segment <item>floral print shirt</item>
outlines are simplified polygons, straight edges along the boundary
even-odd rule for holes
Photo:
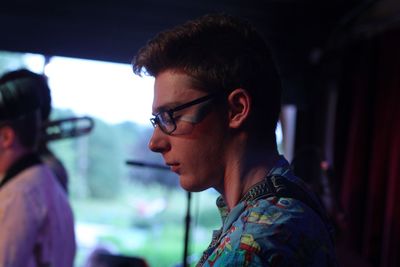
[[[272,196],[264,198],[258,198],[242,201],[230,211],[221,196],[217,200],[217,205],[219,209],[223,223],[222,229],[214,231],[211,244],[205,251],[202,258],[196,266],[337,266],[329,224],[318,214],[321,210],[317,212],[309,206],[295,198]],[[315,195],[309,191],[302,180],[293,175],[286,160],[282,156],[276,166],[270,171],[269,175],[279,175],[301,187],[317,202]],[[322,207],[317,203],[317,207]]]

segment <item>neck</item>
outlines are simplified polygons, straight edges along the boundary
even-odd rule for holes
[[[24,148],[20,148],[18,149],[12,149],[4,151],[1,155],[0,160],[0,179],[1,181],[5,174],[12,164],[22,157],[32,152],[31,150]]]
[[[239,203],[241,199],[252,186],[264,179],[279,158],[278,152],[274,149],[271,150],[266,148],[263,149],[258,148],[245,151],[241,154],[236,153],[237,157],[229,164],[225,176],[223,188],[221,193],[229,209],[231,209]]]

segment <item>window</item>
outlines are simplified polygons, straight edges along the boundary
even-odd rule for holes
[[[6,71],[24,67],[39,73],[44,72],[48,77],[51,90],[53,109],[51,115],[52,120],[86,116],[90,116],[95,122],[93,130],[89,134],[74,138],[65,138],[48,142],[49,146],[62,162],[67,170],[69,179],[69,198],[74,212],[78,250],[74,267],[82,267],[96,249],[102,249],[114,254],[144,258],[152,267],[174,266],[182,263],[184,250],[185,220],[189,195],[179,187],[177,177],[173,173],[160,169],[126,165],[126,160],[137,160],[159,164],[163,162],[159,155],[148,150],[147,144],[153,130],[149,121],[153,90],[153,79],[136,77],[132,72],[130,65],[60,57],[52,57],[47,62],[42,55],[11,53],[1,52],[0,57],[0,74]],[[210,189],[203,192],[191,194],[191,223],[188,250],[188,262],[194,265],[210,242],[212,231],[219,228],[221,223],[215,203],[218,193]],[[279,123],[277,130],[278,147],[282,150],[282,130]]]

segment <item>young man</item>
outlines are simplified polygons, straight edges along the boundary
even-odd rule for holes
[[[150,149],[161,154],[166,162],[179,176],[181,186],[188,191],[197,192],[213,187],[222,195],[216,200],[223,222],[221,229],[214,232],[212,241],[200,260],[197,266],[332,266],[336,264],[333,245],[325,215],[315,195],[307,189],[303,181],[293,175],[286,160],[277,151],[275,130],[280,110],[281,87],[280,80],[267,44],[256,30],[247,22],[228,15],[207,15],[161,33],[147,43],[133,59],[133,71],[139,75],[144,73],[155,77],[152,124],[155,128],[149,144]]]
[[[75,243],[73,216],[66,194],[49,168],[42,164],[40,159],[36,152],[41,123],[41,116],[40,111],[41,99],[36,88],[28,77],[6,81],[0,80],[0,267],[34,267],[45,266],[72,267],[76,250]]]

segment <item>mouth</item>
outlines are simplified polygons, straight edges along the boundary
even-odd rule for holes
[[[179,174],[179,168],[180,164],[178,163],[166,163],[170,168],[172,172],[176,172],[175,173]]]

